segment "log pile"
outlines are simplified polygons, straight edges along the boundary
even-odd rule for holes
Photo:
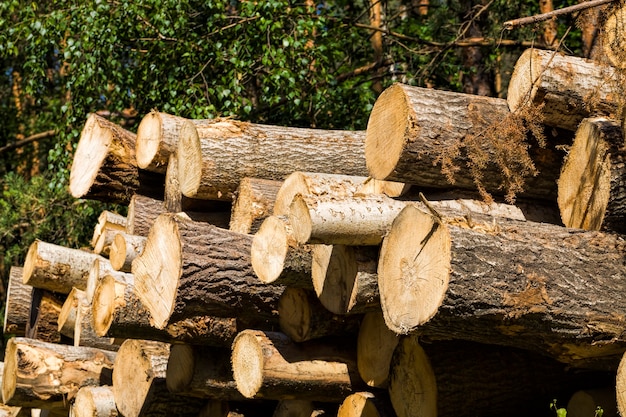
[[[145,116],[136,135],[95,115],[88,118],[75,155],[69,187],[75,196],[128,204],[126,215],[103,212],[94,230],[91,249],[71,249],[40,241],[32,242],[25,263],[12,269],[3,331],[10,334],[2,378],[3,416],[38,408],[56,416],[206,416],[524,416],[549,414],[550,400],[570,401],[573,416],[592,401],[606,410],[605,417],[626,412],[626,296],[626,282],[625,145],[616,96],[601,80],[614,76],[614,68],[546,51],[529,50],[521,57],[513,75],[508,101],[396,84],[384,91],[375,103],[365,132],[329,131],[258,125],[230,120],[189,120],[155,111]],[[532,114],[539,118],[532,125],[536,140],[516,122]]]

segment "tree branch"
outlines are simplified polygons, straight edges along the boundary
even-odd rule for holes
[[[571,6],[551,11],[546,13],[512,20],[507,21],[503,23],[504,29],[511,30],[517,27],[535,23],[544,21],[560,15],[572,13],[610,3],[617,1],[615,0],[590,0]]]
[[[11,150],[16,149],[38,140],[54,136],[58,132],[55,130],[48,130],[50,131],[41,132],[30,136],[26,138],[11,144],[5,146],[0,148],[0,154]]]

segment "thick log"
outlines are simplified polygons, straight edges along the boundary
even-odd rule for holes
[[[30,307],[32,303],[32,296],[33,290],[32,286],[27,285],[23,283],[23,267],[11,266],[9,274],[9,280],[7,286],[7,294],[6,298],[3,328],[3,334],[8,335],[12,335],[20,337],[25,335],[30,316]]]
[[[94,329],[97,335],[122,339],[130,338],[152,340],[170,343],[192,343],[200,345],[221,346],[230,346],[237,333],[237,324],[235,318],[225,318],[202,315],[171,323],[164,329],[157,328],[150,323],[150,315],[135,293],[133,280],[131,275],[126,280],[122,281],[112,276],[107,276],[99,283],[95,293],[92,305],[94,324]]]
[[[166,211],[164,205],[163,200],[149,197],[138,194],[132,196],[128,205],[126,233],[133,235],[147,236],[152,225],[158,216]]]
[[[116,417],[120,415],[115,403],[112,387],[108,386],[97,386],[99,387],[86,386],[79,390],[71,407],[70,415],[74,417]]]
[[[626,17],[626,8],[623,4],[618,2],[608,9],[605,15],[601,30],[602,35],[602,49],[606,58],[607,58],[611,65],[619,69],[626,67],[626,62],[624,52],[626,45],[626,35],[625,31]]]
[[[297,399],[331,402],[341,402],[346,396],[363,388],[364,384],[357,375],[354,347],[343,341],[325,339],[323,342],[312,341],[296,344],[282,333],[245,330],[238,334],[233,344],[232,351],[233,374],[238,389],[246,398],[287,399],[299,398]]]
[[[138,167],[150,171],[164,174],[167,168],[170,155],[176,151],[181,126],[188,119],[154,110],[152,110],[142,118],[137,130],[136,143],[136,157]]]
[[[65,408],[69,407],[68,400],[72,399],[81,387],[91,385],[105,385],[111,383],[111,373],[115,357],[115,353],[87,347],[77,347],[53,343],[49,343],[27,338],[11,338],[6,345],[2,390],[3,404],[37,408]]]
[[[337,417],[395,417],[395,413],[391,405],[389,397],[383,393],[359,392],[347,396],[339,408],[337,415]]]
[[[392,357],[400,337],[395,333],[389,329],[385,323],[382,311],[377,311],[365,314],[361,322],[357,339],[357,364],[360,376],[366,383],[369,386],[377,388],[387,388],[389,375],[389,370]]]
[[[577,391],[570,397],[566,408],[568,417],[579,417],[594,416],[599,406],[603,411],[602,417],[618,417],[619,413],[617,409],[617,402],[615,386],[607,386],[602,388],[586,389]]]
[[[270,326],[277,323],[276,305],[284,287],[260,283],[252,270],[250,257],[252,236],[234,232],[204,223],[190,221],[173,214],[163,214],[156,220],[150,232],[144,251],[133,263],[132,271],[135,277],[135,290],[142,303],[149,311],[154,325],[159,328],[165,328],[169,323],[200,315],[214,315],[224,317],[236,317],[243,327]]]
[[[312,289],[311,272],[312,264],[311,245],[298,245],[293,235],[292,228],[287,218],[276,216],[268,216],[263,222],[253,239],[251,247],[251,263],[253,271],[262,283]]]
[[[56,294],[46,290],[35,288],[32,294],[32,299],[30,307],[29,321],[26,328],[25,337],[39,340],[51,343],[58,343],[62,341],[63,337],[58,330],[58,317],[64,301]]]
[[[617,111],[621,95],[615,71],[613,67],[579,57],[565,55],[559,52],[531,48],[526,50],[517,61],[509,83],[507,101],[512,112],[521,112],[529,106],[539,107],[546,125],[575,131],[584,118],[601,115],[617,117]]]
[[[313,245],[312,256],[312,279],[314,290],[322,305],[334,314],[360,314],[380,310],[380,301],[377,269],[379,246],[373,246]]]
[[[238,390],[234,379],[230,362],[231,348],[226,348],[188,345],[184,344],[174,344],[171,348],[167,366],[166,379],[167,386],[170,392],[186,396],[202,398],[209,398],[229,401],[234,400],[238,401],[246,399]]]
[[[185,123],[181,129],[177,151],[179,162],[179,177],[183,194],[188,197],[232,201],[233,195],[243,177],[254,177],[275,180],[282,180],[288,175],[296,171],[323,172],[348,175],[367,176],[363,151],[364,132],[323,130],[263,125],[224,119],[206,120],[201,124]]]
[[[624,290],[626,270],[622,261],[626,250],[624,242],[619,236],[543,224],[500,219],[496,222],[482,222],[459,218],[442,220],[408,205],[396,219],[389,234],[382,245],[378,271],[381,303],[387,325],[395,332],[402,334],[415,332],[435,338],[449,339],[453,338],[525,348],[556,358],[560,361],[582,367],[615,368],[620,356],[626,349],[621,312],[626,307],[618,294]]]
[[[91,246],[94,247],[96,246],[98,241],[103,233],[108,230],[115,230],[124,231],[126,227],[126,223],[127,221],[126,217],[114,212],[106,210],[99,215],[98,222],[94,228],[94,232],[91,241]]]
[[[170,350],[169,344],[159,342],[142,340],[126,340],[122,344],[116,356],[113,372],[113,392],[116,405],[120,413],[126,417],[153,416],[166,416],[174,413],[179,416],[197,416],[204,404],[202,400],[186,397],[181,397],[168,391],[166,385],[166,371]]]
[[[245,177],[240,182],[235,194],[236,196],[232,208],[229,230],[241,233],[254,234],[258,231],[264,219],[268,217],[272,214],[277,193],[283,183],[282,181],[269,180],[257,178]]]
[[[163,185],[162,176],[140,171],[137,166],[135,155],[135,134],[95,114],[91,114],[84,125],[73,160],[71,168],[69,189],[72,195],[77,198],[84,198],[127,204],[134,193],[157,196],[162,195]]]
[[[82,290],[86,289],[88,275],[95,259],[108,262],[105,257],[78,249],[73,249],[37,240],[29,247],[24,263],[23,283],[35,287],[63,294],[67,294],[75,287]]]
[[[339,316],[330,312],[322,305],[314,292],[303,288],[287,287],[281,296],[278,304],[279,322],[280,330],[296,342],[300,342],[332,336],[343,336],[357,333],[361,318],[357,316],[351,317]]]
[[[558,183],[558,203],[564,226],[589,230],[602,230],[622,233],[626,232],[626,149],[624,145],[624,134],[620,123],[603,117],[584,119],[580,124],[572,146],[562,168]]]
[[[120,233],[117,233],[110,248],[109,260],[113,269],[120,271],[127,272],[131,272],[132,261],[141,254],[144,248],[147,237],[143,236],[133,235],[124,232]]]
[[[506,100],[459,93],[394,84],[380,95],[371,112],[366,133],[365,152],[368,169],[371,176],[378,179],[402,182],[429,188],[448,188],[452,185],[460,189],[477,190],[482,188],[493,195],[514,194],[552,201],[556,196],[556,180],[562,156],[550,147],[527,150],[526,144],[527,136],[522,127],[518,129],[511,126],[511,117]],[[476,186],[479,177],[480,188]],[[477,164],[480,158],[480,168]]]

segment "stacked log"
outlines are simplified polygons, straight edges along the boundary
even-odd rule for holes
[[[8,345],[2,382],[3,402],[8,406],[45,409],[57,415],[93,416],[220,415],[456,416],[527,415],[547,414],[550,400],[569,401],[572,415],[595,401],[611,413],[601,389],[623,409],[626,402],[624,300],[621,292],[626,277],[624,229],[624,137],[612,83],[602,81],[615,75],[613,68],[544,51],[529,50],[517,62],[508,101],[396,84],[384,91],[374,105],[366,131],[331,131],[259,125],[227,119],[190,120],[154,110],[144,117],[136,135],[93,115],[86,122],[73,165],[71,187],[75,196],[127,204],[125,215],[103,212],[94,230],[91,248],[71,249],[40,241],[32,242],[23,267],[13,267],[5,318],[5,332],[14,334]],[[561,219],[531,214],[530,208],[561,213]]]

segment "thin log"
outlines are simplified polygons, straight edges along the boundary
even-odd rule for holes
[[[357,374],[353,347],[325,340],[322,344],[315,341],[296,344],[282,333],[245,330],[238,335],[233,343],[232,356],[233,375],[238,389],[246,398],[289,399],[296,397],[306,400],[316,400],[330,402],[341,402],[348,395],[361,389],[364,385]]]
[[[105,230],[99,237],[94,247],[94,253],[108,258],[110,253],[110,248],[113,242],[115,235],[120,231],[116,230]]]
[[[136,157],[138,167],[150,171],[164,174],[167,168],[170,155],[176,151],[181,126],[188,119],[155,110],[152,110],[142,118],[137,130],[136,145]]]
[[[395,417],[395,413],[391,405],[389,397],[383,393],[358,392],[348,396],[340,406],[336,417]]]
[[[451,184],[460,189],[477,190],[476,177],[480,177],[480,185],[489,193],[499,196],[523,187],[523,192],[518,194],[543,200],[556,198],[556,180],[562,157],[552,148],[531,148],[528,155],[539,175],[532,177],[533,170],[529,168],[531,163],[520,163],[526,149],[508,155],[502,152],[506,147],[498,146],[502,141],[513,142],[509,136],[522,136],[524,131],[509,131],[511,115],[506,100],[459,93],[394,84],[383,92],[376,101],[369,118],[366,135],[365,152],[368,169],[371,176],[378,179],[402,182],[429,188],[450,188]],[[481,158],[486,162],[477,173],[471,157]],[[504,159],[509,173],[509,179],[502,168]],[[512,172],[520,176],[510,176]]]
[[[63,337],[58,331],[58,317],[64,301],[56,294],[46,290],[35,288],[33,292],[30,308],[29,322],[26,328],[25,337],[39,340],[51,343],[59,343],[63,341]]]
[[[200,346],[195,346],[184,344],[174,344],[171,348],[167,366],[166,379],[167,386],[170,392],[186,396],[202,398],[209,398],[229,401],[233,400],[240,401],[246,399],[238,390],[234,379],[230,362],[231,349],[227,348]]]
[[[168,391],[166,385],[166,371],[170,350],[170,344],[144,340],[125,340],[116,356],[113,372],[113,392],[117,408],[123,416],[128,417],[167,415],[173,412],[179,416],[197,416],[204,404],[202,400],[179,396]]]
[[[91,241],[91,246],[95,247],[99,239],[101,234],[108,230],[117,230],[121,231],[125,230],[127,221],[126,217],[114,212],[105,210],[99,215],[97,224],[94,228],[94,232]]]
[[[75,329],[77,325],[78,316],[78,312],[81,301],[86,302],[86,296],[85,291],[74,288],[67,296],[63,303],[57,319],[58,329],[59,333],[71,339],[73,339],[75,335]]]
[[[288,175],[296,171],[324,172],[348,175],[367,175],[363,150],[364,132],[281,127],[248,123],[225,119],[205,120],[203,124],[185,123],[181,129],[177,152],[179,160],[179,177],[183,194],[188,197],[232,201],[233,195],[243,177],[254,177],[275,180],[282,180]]]
[[[519,112],[530,106],[540,107],[544,125],[575,131],[584,118],[601,115],[616,117],[619,104],[621,86],[613,67],[579,57],[565,55],[558,52],[531,48],[526,50],[518,59],[512,74],[508,89],[507,102],[512,112]]]
[[[282,181],[270,180],[257,178],[245,177],[240,182],[235,194],[236,196],[232,209],[229,230],[241,233],[255,234],[260,227],[264,219],[268,217],[272,214],[277,193],[283,183]]]
[[[141,254],[144,248],[147,237],[143,236],[133,235],[126,233],[117,233],[111,245],[109,256],[109,260],[113,269],[120,271],[127,272],[131,272],[132,261]]]
[[[312,264],[311,245],[298,245],[293,235],[291,224],[285,217],[271,216],[264,220],[260,228],[254,236],[251,247],[251,263],[253,271],[261,282],[267,284],[273,284],[312,289],[311,272]]]
[[[77,198],[85,198],[127,204],[134,193],[157,196],[162,195],[163,181],[158,175],[139,171],[135,156],[135,134],[95,114],[90,114],[82,130],[71,168],[69,189],[72,195]]]
[[[23,283],[23,267],[11,266],[9,273],[9,278],[7,286],[7,294],[6,298],[3,328],[4,335],[12,335],[20,337],[25,335],[27,325],[29,321],[30,313],[30,307],[32,303],[32,296],[33,288]]]
[[[378,311],[365,314],[361,322],[357,339],[357,364],[360,376],[366,383],[369,386],[377,388],[387,388],[388,382],[391,359],[399,340],[399,336],[388,328],[385,323],[382,311]]]
[[[225,317],[236,317],[244,327],[269,326],[277,322],[276,308],[283,286],[261,284],[252,270],[250,256],[252,236],[234,232],[204,223],[190,221],[173,214],[163,214],[156,220],[151,230],[143,254],[133,262],[132,271],[135,277],[135,290],[142,303],[150,313],[154,326],[164,329],[169,323],[200,315],[213,315]]]
[[[620,292],[626,273],[622,260],[626,251],[623,240],[618,236],[545,224],[501,219],[484,222],[459,218],[437,218],[408,205],[396,219],[382,246],[378,269],[381,304],[387,325],[398,334],[414,332],[436,338],[454,338],[523,348],[536,351],[576,366],[615,369],[619,358],[626,348],[620,311],[626,308],[615,294]]]
[[[74,401],[71,407],[70,415],[74,417],[116,417],[120,415],[115,404],[112,386],[99,386],[97,387],[87,386],[80,389],[77,393]]]
[[[112,275],[121,280],[128,275],[127,273],[116,271],[112,266],[109,260],[105,259],[95,259],[89,271],[89,274],[87,278],[87,283],[84,289],[87,298],[87,302],[91,304],[96,287],[99,281],[106,275]]]
[[[4,404],[35,408],[65,408],[69,406],[68,400],[72,399],[81,387],[91,385],[104,385],[111,383],[111,373],[115,357],[115,353],[87,347],[77,347],[53,343],[49,343],[27,338],[13,338],[8,341],[6,348],[3,377],[2,394]]]
[[[322,305],[314,292],[306,289],[291,287],[286,287],[278,303],[279,322],[280,330],[296,342],[300,342],[332,336],[342,336],[357,333],[361,317],[357,316],[347,317],[334,314],[329,311]]]
[[[339,245],[313,245],[312,256],[312,281],[315,292],[323,306],[335,314],[362,314],[380,309],[380,303],[377,268],[379,246],[362,247]]]
[[[626,151],[621,123],[601,117],[582,120],[578,129],[572,146],[562,168],[558,183],[558,203],[564,225],[568,227],[596,230],[612,231],[620,233],[626,232]]]

